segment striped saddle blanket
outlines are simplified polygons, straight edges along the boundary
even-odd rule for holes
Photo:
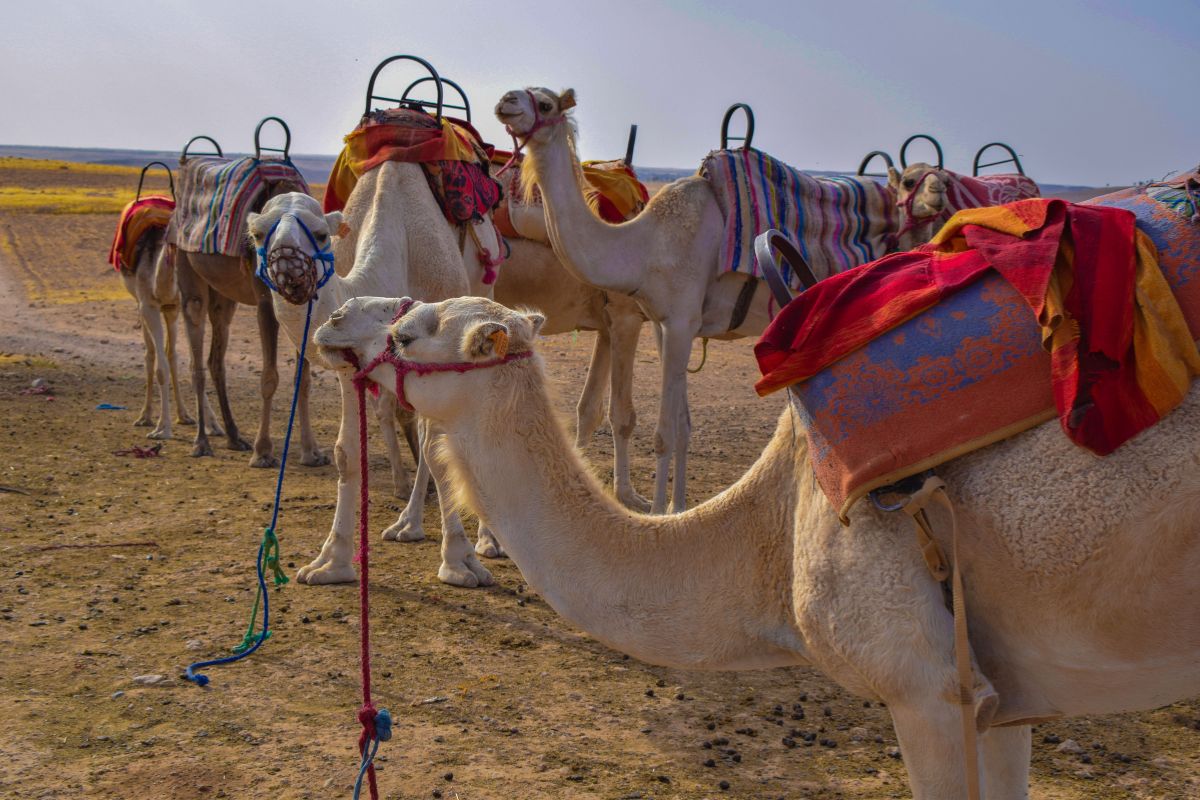
[[[261,160],[250,157],[232,159],[216,156],[192,156],[180,161],[177,207],[167,231],[168,242],[187,252],[231,256],[239,256],[249,252],[249,242],[246,231],[247,216],[261,208],[269,196],[280,191],[297,191],[309,193],[309,187],[301,173],[289,160]]]
[[[865,177],[821,177],[805,174],[753,148],[713,151],[703,162],[699,173],[708,179],[727,222],[720,257],[721,271],[741,271],[760,277],[752,246],[757,235],[771,228],[779,229],[795,241],[818,279],[882,257],[887,251],[887,243],[899,228],[895,194],[884,182]],[[798,280],[786,269],[785,279],[798,289]]]
[[[973,177],[941,169],[940,174],[946,185],[946,209],[933,221],[935,230],[947,221],[957,211],[970,208],[1001,205],[1025,199],[1040,197],[1040,187],[1032,179],[1020,174],[999,174]]]
[[[152,195],[131,202],[122,210],[108,257],[109,263],[117,270],[135,270],[136,266],[138,246],[146,233],[155,229],[164,229],[168,226],[176,202],[167,196]]]
[[[584,182],[584,194],[589,206],[598,217],[613,224],[623,222],[637,215],[649,200],[649,192],[630,165],[619,159],[606,161],[590,160],[581,163]],[[496,209],[495,222],[503,236],[514,238],[526,238],[514,224],[513,215],[531,207],[541,215],[543,202],[539,188],[535,184],[527,200],[521,187],[521,171],[522,157],[518,157],[505,173],[505,201]],[[495,150],[490,161],[497,170],[508,163],[512,155],[509,151]],[[539,240],[546,241],[542,236],[535,236]]]

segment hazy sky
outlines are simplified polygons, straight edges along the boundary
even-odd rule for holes
[[[64,0],[5,0],[0,33],[0,143],[174,149],[196,133],[212,134],[231,152],[249,149],[257,119],[275,113],[292,123],[295,153],[333,153],[360,116],[369,72],[380,59],[397,52],[422,55],[469,92],[479,130],[493,143],[508,144],[490,109],[504,91],[529,84],[576,88],[583,157],[622,156],[629,123],[639,123],[637,164],[691,168],[719,142],[720,115],[734,101],[750,102],[758,117],[755,145],[799,168],[850,169],[872,148],[895,152],[908,133],[929,131],[942,141],[949,167],[966,171],[976,147],[995,138],[1015,145],[1032,177],[1050,183],[1125,184],[1200,163],[1199,47],[1200,3],[1195,0],[894,0],[887,2],[616,0],[600,3],[535,0],[510,2],[249,0],[68,2]],[[380,88],[398,91],[417,75],[408,68],[385,73]]]

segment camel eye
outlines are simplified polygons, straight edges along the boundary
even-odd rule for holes
[[[542,100],[539,104],[539,109],[543,112],[550,112],[552,109],[552,105],[548,102]]]
[[[408,346],[414,341],[416,337],[406,334],[397,333],[393,337],[393,343],[396,348],[400,348]]]
[[[915,182],[913,178],[907,178],[909,179],[904,179],[903,184],[905,188],[910,189],[914,188]]]

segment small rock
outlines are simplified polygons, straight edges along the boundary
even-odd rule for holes
[[[730,782],[723,780],[718,783],[718,787],[723,791],[728,791],[730,787]]]
[[[115,700],[120,698],[124,696],[125,692],[123,691],[115,691],[110,697]]]
[[[898,760],[902,758],[901,750],[897,747],[889,747],[885,752],[888,757]]]
[[[1067,739],[1057,746],[1056,750],[1059,752],[1072,755],[1077,755],[1083,752],[1083,748],[1073,739]]]
[[[189,650],[193,650],[194,651],[203,649],[203,642],[197,639],[187,640],[185,647]]]
[[[157,684],[166,681],[167,677],[165,675],[157,674],[147,674],[136,676],[132,679],[135,684],[148,686]]]
[[[443,775],[443,779],[449,782],[453,781],[454,777],[453,772],[448,772]]]
[[[852,727],[849,731],[850,740],[856,742],[864,741],[868,738],[868,733],[866,729],[862,727]]]

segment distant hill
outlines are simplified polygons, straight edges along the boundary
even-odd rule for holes
[[[0,156],[52,159],[64,161],[142,167],[149,161],[160,160],[173,167],[178,161],[179,151],[161,151],[94,148],[75,148],[10,145],[0,145]],[[335,160],[333,155],[292,154],[291,159],[310,183],[325,183]],[[1051,184],[1040,184],[1044,195],[1079,201],[1120,187],[1104,188]],[[695,169],[666,168],[637,166],[636,170],[642,181],[664,183],[694,174]],[[835,175],[848,173],[813,170],[804,171],[814,175]],[[246,153],[227,153],[232,156],[242,156]]]

